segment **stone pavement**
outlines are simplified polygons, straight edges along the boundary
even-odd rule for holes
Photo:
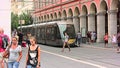
[[[82,43],[81,46],[84,47],[96,48],[109,49],[116,49],[117,48],[117,44],[112,45],[114,44],[111,43],[108,43],[108,47],[105,48],[104,45],[104,43],[89,43],[91,44],[87,43]]]

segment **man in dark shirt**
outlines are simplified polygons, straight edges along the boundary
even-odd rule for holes
[[[18,44],[21,45],[22,45],[23,35],[19,30],[18,35],[19,39],[18,40]]]

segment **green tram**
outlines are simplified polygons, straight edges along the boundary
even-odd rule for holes
[[[64,32],[68,32],[67,33],[69,36],[69,43],[70,45],[74,45],[75,43],[75,31],[73,23],[69,23],[62,21],[55,21],[53,22],[49,22],[37,24],[25,26],[22,26],[22,31],[24,34],[28,34],[26,33],[29,32],[34,36],[36,36],[37,42],[43,44],[45,44],[53,46],[62,46],[63,45],[64,37]],[[20,29],[19,27],[18,29]]]

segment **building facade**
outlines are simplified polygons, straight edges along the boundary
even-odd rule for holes
[[[35,20],[34,22],[37,23],[41,23],[51,21],[59,21],[63,20],[64,21],[71,22],[73,23],[75,27],[75,31],[77,32],[82,29],[84,28],[87,31],[85,32],[90,31],[96,31],[97,33],[97,42],[103,42],[103,35],[104,37],[105,33],[108,33],[110,37],[111,36],[114,34],[118,34],[116,33],[120,30],[119,25],[120,27],[120,0],[34,0],[35,10],[34,12]],[[108,41],[111,42],[111,40]]]
[[[15,14],[21,15],[23,13],[28,13],[28,14],[33,12],[34,8],[33,0],[19,0],[21,1],[17,0],[19,1],[15,0],[11,0],[11,12],[13,12]]]

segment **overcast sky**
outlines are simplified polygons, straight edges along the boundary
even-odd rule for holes
[[[11,22],[11,16],[10,18],[11,14],[10,16],[11,12],[10,10],[11,8],[11,0],[1,0],[0,5],[0,28],[1,26],[4,30],[5,34],[9,35],[10,37],[11,29],[11,24],[10,26]]]

